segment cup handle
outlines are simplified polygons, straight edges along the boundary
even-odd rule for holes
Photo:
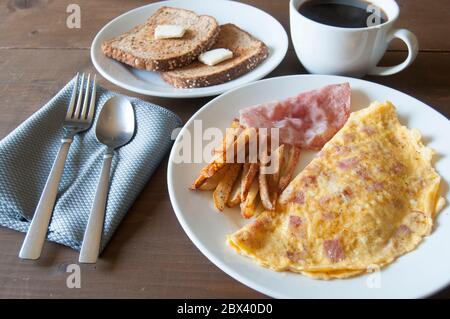
[[[400,64],[395,66],[385,67],[379,67],[377,66],[368,72],[369,75],[373,75],[386,76],[394,74],[399,72],[403,70],[409,66],[414,61],[417,56],[419,48],[418,39],[413,33],[406,29],[398,29],[393,32],[389,38],[389,42],[396,38],[400,39],[407,45],[408,49],[408,56],[404,62]]]

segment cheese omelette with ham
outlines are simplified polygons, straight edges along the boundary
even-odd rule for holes
[[[350,277],[370,270],[373,266],[383,267],[402,255],[416,248],[425,236],[431,233],[435,216],[444,201],[439,195],[440,177],[433,168],[431,163],[433,152],[421,143],[419,133],[400,125],[393,104],[374,103],[368,108],[351,114],[345,126],[327,143],[319,154],[290,184],[282,194],[276,212],[262,212],[255,221],[228,237],[229,244],[239,253],[252,258],[259,263],[274,270],[298,272],[316,278],[325,279]]]

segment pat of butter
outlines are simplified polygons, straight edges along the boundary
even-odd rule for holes
[[[158,25],[155,29],[154,36],[157,39],[182,38],[186,31],[186,28],[182,26],[178,25]]]
[[[207,65],[212,66],[229,59],[233,57],[233,52],[227,49],[223,48],[217,48],[219,49],[214,49],[203,53],[201,54],[200,55],[198,59],[203,63]]]

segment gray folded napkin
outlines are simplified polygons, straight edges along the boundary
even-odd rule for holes
[[[74,83],[74,78],[51,100],[0,142],[0,225],[22,232],[26,232],[58,150],[63,132],[62,126]],[[159,106],[134,98],[129,98],[134,107],[136,118],[136,135],[130,143],[117,150],[112,163],[110,187],[106,212],[104,230],[101,247],[103,249],[127,212],[165,155],[172,145],[171,135],[173,130],[182,124],[181,120],[173,113]],[[97,86],[97,106],[93,126],[87,131],[76,135],[69,152],[59,189],[59,191],[48,234],[47,239],[79,250],[81,245],[91,208],[102,163],[102,157],[105,147],[98,142],[95,135],[95,125],[101,109],[107,99],[117,94]]]

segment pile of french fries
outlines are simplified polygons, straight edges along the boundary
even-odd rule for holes
[[[300,149],[295,146],[283,144],[272,151],[262,152],[270,156],[270,161],[249,158],[250,141],[255,141],[255,134],[258,135],[258,130],[241,127],[238,120],[234,120],[220,146],[214,150],[215,154],[212,161],[201,170],[200,174],[190,188],[196,190],[213,191],[213,198],[216,209],[222,211],[226,207],[235,207],[240,206],[241,214],[244,218],[250,218],[265,210],[274,210],[279,195],[287,186],[292,179],[300,157]],[[272,162],[276,164],[269,174],[264,168]],[[227,154],[233,149],[234,160],[227,159]],[[238,154],[243,155],[244,161],[236,161]]]

